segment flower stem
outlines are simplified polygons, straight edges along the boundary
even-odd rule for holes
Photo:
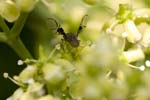
[[[0,26],[5,33],[8,33],[9,32],[9,28],[2,17],[0,15]]]
[[[5,36],[6,38],[4,42],[8,44],[10,46],[11,46],[14,51],[24,60],[28,58],[29,58],[29,59],[33,57],[31,55],[24,45],[19,36],[21,31],[22,31],[22,29],[25,23],[28,16],[28,13],[21,13],[21,14],[17,21],[16,21],[10,31],[7,25],[1,16],[0,17],[0,25],[2,29],[5,33],[0,35],[4,35],[3,37]]]
[[[8,45],[11,46],[14,51],[24,60],[28,58],[29,59],[33,58],[32,57],[31,55],[24,45],[20,38],[18,37],[19,38],[12,39],[7,41]]]
[[[15,37],[19,35],[22,30],[28,16],[28,13],[23,13],[25,12],[21,13],[20,17],[19,18],[14,24],[10,31],[10,35],[11,34]]]
[[[26,13],[22,12],[20,16],[17,21],[16,21],[11,29],[9,29],[9,28],[2,17],[0,15],[0,25],[1,29],[5,32],[1,32],[1,38],[0,36],[1,41],[6,43],[11,47],[12,47],[13,50],[24,60],[28,58],[29,59],[33,58],[27,49],[24,45],[22,41],[19,36],[21,31],[22,31],[24,25],[29,14],[30,13]]]

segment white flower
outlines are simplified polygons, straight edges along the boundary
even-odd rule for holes
[[[136,49],[130,50],[123,52],[123,55],[128,63],[137,61],[142,60],[146,57],[145,56],[142,50],[143,49],[138,48]]]
[[[135,24],[132,20],[128,20],[124,23],[125,31],[126,31],[128,35],[127,36],[128,41],[132,43],[134,43],[140,40],[142,37],[141,33],[140,33]]]
[[[32,10],[34,10],[32,9],[36,6],[34,5],[40,0],[16,0],[16,3],[19,9],[20,7],[21,11],[28,12],[30,12]]]
[[[148,67],[150,67],[150,61],[148,60],[146,60],[145,65]]]
[[[150,46],[150,27],[148,27],[145,31],[143,35],[142,41],[141,41],[143,46],[146,47]]]
[[[142,71],[144,71],[145,70],[145,66],[143,65],[138,68]]]
[[[18,60],[17,64],[19,65],[23,65],[25,63],[21,60]]]
[[[20,12],[15,3],[11,0],[8,0],[4,1],[6,0],[1,0],[0,3],[0,15],[4,18],[9,22],[13,22],[17,20],[20,15]]]

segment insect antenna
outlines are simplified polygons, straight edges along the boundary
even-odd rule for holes
[[[53,30],[56,30],[57,33],[57,29],[61,27],[59,23],[58,25],[58,22],[53,18],[48,18],[50,24],[50,21],[53,21],[55,23],[56,27],[52,27],[49,29]]]
[[[88,15],[84,15],[81,20],[80,24],[77,31],[76,36],[80,35],[79,34],[83,29],[84,28],[86,27],[85,22],[85,20]]]
[[[52,30],[56,30],[56,33],[58,33],[62,35],[64,35],[62,36],[66,38],[67,37],[66,34],[60,24],[58,24],[58,23],[55,19],[51,18],[48,18],[49,22],[50,20],[54,21],[54,22],[56,25],[56,27],[52,29],[51,27]]]

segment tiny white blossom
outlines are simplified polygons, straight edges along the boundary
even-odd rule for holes
[[[149,47],[150,43],[150,28],[149,30],[150,27],[146,28],[148,29],[145,29],[142,40],[141,42],[144,47]]]
[[[146,60],[145,65],[148,67],[150,67],[150,61],[148,60]]]
[[[58,44],[54,47],[58,50],[60,49],[60,44]]]
[[[145,66],[143,65],[138,68],[142,71],[144,71],[145,70]]]
[[[12,96],[12,100],[21,100],[19,98],[23,95],[24,91],[22,88],[18,88],[13,94]]]
[[[10,77],[9,76],[8,73],[4,72],[6,73],[3,73],[3,77],[6,78]]]
[[[142,38],[142,35],[139,31],[135,24],[132,20],[129,20],[124,23],[125,30],[128,34],[127,38],[129,42],[134,43],[138,41]]]
[[[110,28],[106,29],[107,34],[108,33],[111,33],[112,32],[111,28]]]
[[[128,36],[127,32],[123,32],[122,35],[122,37],[126,38]]]
[[[140,61],[138,60],[142,60],[146,57],[145,56],[142,49],[138,48],[136,49],[130,50],[123,52],[123,54],[126,59],[129,63],[131,62]]]
[[[14,74],[13,79],[18,81],[19,79],[19,77],[15,75]]]
[[[29,84],[33,84],[34,83],[34,79],[30,78],[32,79],[30,79],[26,82]]]
[[[17,64],[19,65],[23,65],[25,63],[21,60],[18,60]]]
[[[28,69],[31,71],[35,70],[34,69],[34,66],[30,65],[28,65]]]

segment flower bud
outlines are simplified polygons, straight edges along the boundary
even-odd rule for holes
[[[134,43],[140,40],[142,36],[138,29],[137,28],[135,24],[132,20],[128,20],[124,23],[125,31],[126,31],[128,35],[127,36],[128,41],[132,43]]]
[[[64,73],[61,67],[61,66],[56,65],[52,64],[45,64],[47,65],[43,66],[42,70],[44,75],[44,79],[49,83],[55,85],[55,84],[59,84],[63,79],[64,81],[65,75],[64,77]]]
[[[18,88],[13,94],[11,98],[13,99],[11,100],[18,100],[21,96],[23,93],[23,89],[22,88]]]
[[[39,0],[16,0],[16,2],[17,6],[22,10],[20,11],[29,12],[32,10],[33,10],[33,9],[35,5],[38,1]]]
[[[149,47],[150,45],[150,27],[148,27],[145,31],[143,35],[142,41],[142,45],[145,47]]]
[[[19,79],[24,82],[27,83],[29,83],[30,80],[34,78],[34,77],[37,72],[37,67],[35,66],[28,65],[27,68],[24,69],[19,75]]]
[[[45,94],[45,92],[44,87],[43,89],[44,84],[37,82],[33,82],[35,83],[30,84],[27,89],[27,92],[33,93],[35,95],[33,96],[39,97]]]
[[[58,60],[54,63],[57,65],[62,67],[62,70],[63,68],[66,72],[70,72],[74,70],[75,70],[75,68],[72,63],[65,59],[56,59]]]
[[[123,56],[126,62],[127,60],[128,63],[137,61],[142,60],[146,57],[145,56],[142,50],[138,48],[138,49],[129,50],[124,52],[123,51]]]
[[[98,84],[89,83],[88,85],[84,90],[84,95],[86,99],[87,100],[96,100],[96,99],[101,97],[101,91],[97,85]]]
[[[25,63],[21,60],[18,60],[17,65],[23,65]]]
[[[146,67],[150,67],[150,61],[148,60],[146,60],[145,63]]]
[[[18,18],[20,14],[20,12],[18,8],[17,8],[15,3],[11,0],[1,0],[0,3],[0,15],[5,18],[8,22],[13,22],[18,19]]]
[[[27,91],[28,92],[23,93],[19,99],[17,100],[35,100],[36,99],[33,95],[33,94]]]

